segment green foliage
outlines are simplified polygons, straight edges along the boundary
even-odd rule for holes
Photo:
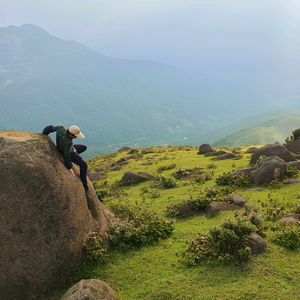
[[[166,207],[165,212],[167,216],[174,218],[178,218],[180,215],[179,209],[180,207],[183,203],[183,201],[178,203],[173,203],[173,202],[168,206]]]
[[[237,261],[240,262],[248,260],[251,254],[250,248],[245,245],[245,237],[256,231],[256,227],[249,221],[245,217],[238,216],[235,218],[226,218],[221,225],[217,225],[211,228],[208,233],[203,233],[196,238],[188,242],[187,240],[188,246],[182,254],[185,262],[189,265],[194,265],[202,261],[212,259],[217,259],[223,262]],[[240,250],[234,253],[234,249],[238,242],[240,245]]]
[[[109,190],[105,189],[96,189],[95,192],[96,190],[96,194],[99,200],[102,201],[105,197],[109,195]]]
[[[176,164],[172,164],[168,166],[164,165],[166,166],[159,166],[157,169],[157,173],[161,173],[166,170],[174,169],[176,166]]]
[[[223,174],[218,176],[215,180],[218,185],[226,185],[240,187],[244,186],[248,186],[252,184],[251,181],[251,175],[247,173],[238,174],[234,176],[230,173],[223,173]]]
[[[281,188],[283,184],[282,184],[281,180],[280,182],[277,178],[273,180],[268,184],[265,184],[265,186],[268,186],[273,189],[277,189]]]
[[[205,189],[206,197],[211,198],[213,198],[214,201],[217,201],[219,198],[220,200],[225,197],[226,197],[230,194],[235,191],[235,188],[231,186],[227,186],[223,187],[206,187]]]
[[[164,221],[158,217],[155,212],[143,208],[137,204],[133,205],[125,201],[112,201],[109,203],[109,207],[123,222],[112,224],[109,231],[110,235],[109,245],[113,247],[132,246],[146,244],[151,244],[155,241],[167,238],[174,229],[174,221]]]
[[[101,236],[96,232],[92,232],[89,236],[85,244],[84,243],[85,254],[86,258],[92,262],[95,263],[99,264],[104,262],[106,257],[108,256],[107,250],[108,248],[108,238],[109,238],[107,234]]]
[[[290,177],[294,178],[297,177],[297,176],[299,172],[299,170],[295,167],[293,167],[289,162],[287,165],[287,172],[286,177],[288,178],[292,178]]]
[[[158,179],[159,184],[163,187],[168,188],[173,188],[177,186],[176,180],[174,178],[167,176],[159,175],[157,181]]]
[[[287,143],[292,142],[290,141],[296,140],[300,138],[300,128],[295,129],[293,132],[292,130],[292,135],[286,138],[285,141]]]
[[[269,193],[267,201],[263,201],[261,202],[262,206],[265,216],[266,220],[272,221],[276,221],[277,220],[288,212],[290,205],[291,204],[287,203],[284,204],[276,199],[271,198],[271,196]]]
[[[204,196],[200,196],[196,198],[190,196],[190,198],[187,202],[189,206],[192,211],[203,211],[206,207],[207,206],[212,202],[212,199]]]
[[[273,230],[277,232],[276,233],[275,237],[273,238],[273,242],[276,244],[286,248],[290,250],[294,250],[300,247],[300,222],[295,222],[297,223],[289,224],[280,224],[279,226],[273,227]]]

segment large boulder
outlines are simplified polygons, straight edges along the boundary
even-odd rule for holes
[[[286,174],[287,168],[286,164],[283,159],[280,158],[276,156],[272,156],[264,159],[259,162],[256,169],[252,172],[251,173],[251,181],[257,185],[266,184],[270,183],[273,180],[278,179],[282,177]]]
[[[267,244],[266,243],[260,235],[256,233],[252,233],[252,234],[246,237],[245,238],[245,245],[251,249],[251,254],[254,255],[258,255],[263,253],[266,252],[267,248]],[[234,248],[233,252],[236,254],[239,252],[237,251],[241,249],[244,247],[244,243],[237,243]]]
[[[61,299],[62,300],[117,300],[117,297],[115,291],[105,282],[100,280],[94,279],[84,279],[79,282],[73,286],[65,293]]]
[[[97,231],[102,234],[108,230],[111,212],[98,200],[94,188],[88,178],[89,191],[86,193],[79,176],[79,168],[74,164],[75,179],[64,165],[61,155],[56,148],[50,137],[42,134],[16,131],[0,131],[0,264],[0,299],[11,300],[22,300],[39,298],[41,294],[54,290],[68,280],[72,268],[79,263],[82,258],[82,248],[90,232]]]
[[[298,140],[294,140],[286,144],[285,147],[291,152],[296,153],[296,154],[300,152],[300,139],[296,139]]]
[[[252,156],[250,161],[250,165],[255,165],[257,161],[260,156],[264,156],[268,157],[271,156],[275,156],[279,157],[285,161],[285,162],[289,162],[296,161],[296,160],[292,154],[282,145],[278,143],[273,143],[275,144],[269,144],[256,150]]]
[[[198,154],[203,154],[211,152],[215,152],[214,148],[209,144],[204,144],[200,145]]]

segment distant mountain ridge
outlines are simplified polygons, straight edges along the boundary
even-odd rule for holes
[[[85,143],[93,148],[93,156],[113,151],[125,145],[140,147],[164,145],[182,145],[186,144],[197,145],[204,139],[211,142],[225,135],[220,135],[228,124],[253,114],[261,108],[266,109],[252,94],[245,94],[240,90],[233,92],[230,87],[223,86],[219,89],[211,83],[197,79],[181,70],[174,67],[151,61],[116,59],[108,57],[95,51],[84,45],[74,41],[65,41],[51,35],[45,30],[33,25],[26,24],[19,27],[11,26],[0,29],[0,126],[2,130],[10,129],[39,132],[47,125],[62,124],[66,126],[78,124],[86,136]]]

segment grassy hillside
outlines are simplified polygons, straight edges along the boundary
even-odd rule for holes
[[[194,266],[188,266],[183,262],[182,253],[187,247],[186,241],[190,242],[202,233],[208,232],[211,228],[222,223],[226,217],[233,217],[234,212],[223,212],[211,217],[201,212],[195,212],[192,216],[184,218],[176,218],[175,228],[170,237],[141,247],[117,248],[110,252],[105,264],[98,265],[94,264],[83,265],[73,272],[70,282],[61,290],[46,297],[47,300],[58,300],[71,285],[83,278],[97,278],[105,281],[114,288],[119,299],[126,300],[143,299],[230,299],[296,299],[300,297],[298,280],[300,264],[299,259],[299,248],[292,251],[273,242],[274,236],[279,234],[270,229],[279,224],[273,218],[265,221],[266,229],[264,238],[268,246],[267,252],[251,258],[248,263],[240,265],[233,262],[225,264],[218,260],[205,261]],[[225,188],[216,184],[216,179],[219,175],[248,166],[251,154],[246,153],[247,147],[240,147],[239,160],[215,160],[211,157],[197,154],[198,149],[187,146],[181,147],[153,147],[145,149],[139,149],[135,158],[128,159],[129,154],[125,151],[120,151],[88,160],[89,169],[95,170],[105,162],[116,162],[121,159],[129,161],[127,165],[123,165],[121,170],[113,172],[113,167],[106,170],[106,179],[94,183],[96,189],[103,197],[102,201],[108,207],[114,203],[126,202],[133,205],[139,204],[142,209],[151,209],[161,218],[168,221],[175,220],[166,214],[166,208],[172,204],[176,205],[184,200],[195,199],[206,195],[207,186],[211,189]],[[235,193],[246,198],[250,204],[257,204],[266,219],[274,213],[266,208],[270,207],[288,215],[290,207],[295,206],[299,203],[299,184],[285,185],[280,184],[264,186],[257,190],[255,184],[242,187],[234,187]],[[125,187],[117,188],[116,184],[127,171],[140,171],[162,176],[175,182],[176,187],[170,188],[159,188],[149,181]],[[197,172],[210,175],[204,181],[190,175],[177,180],[172,174],[180,168],[199,168]],[[232,147],[225,151],[233,151]],[[149,153],[144,155],[146,149]]]
[[[240,145],[252,144],[273,143],[277,141],[284,144],[286,137],[291,135],[291,132],[300,126],[300,115],[285,115],[280,117],[267,120],[257,118],[254,123],[248,125],[252,127],[252,128],[243,129],[233,134],[228,135],[212,143],[212,145],[216,147],[221,146],[231,146],[229,147]]]

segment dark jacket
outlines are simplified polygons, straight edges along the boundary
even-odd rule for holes
[[[73,140],[69,135],[66,128],[63,126],[56,126],[50,125],[46,127],[45,127],[42,133],[47,135],[52,132],[56,132],[56,144],[57,148],[62,155],[66,166],[68,169],[72,169],[71,154],[77,151],[74,147]]]

